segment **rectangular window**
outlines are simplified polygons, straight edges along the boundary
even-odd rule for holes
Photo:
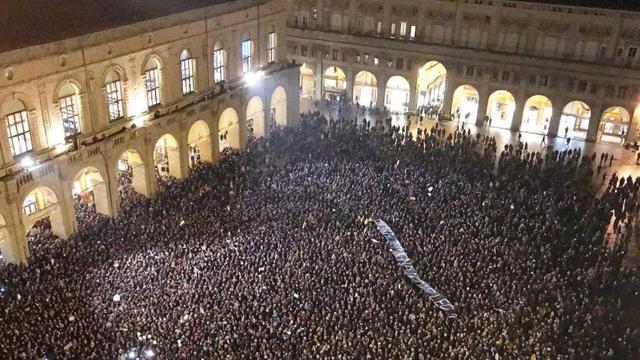
[[[400,25],[400,37],[405,37],[407,33],[407,23],[405,22],[401,22]]]
[[[13,113],[6,116],[8,139],[13,156],[18,156],[33,149],[27,111],[22,111]]]
[[[59,101],[60,112],[62,120],[65,138],[67,138],[78,133],[79,129],[79,113],[75,94],[67,97],[60,98]]]
[[[502,71],[501,74],[501,81],[504,82],[508,82],[510,78],[510,71]]]
[[[363,58],[363,62],[364,64],[368,64],[370,55],[368,53],[364,53]]]
[[[397,24],[393,23],[391,25],[390,37],[394,37],[395,35],[396,29],[396,25]]]
[[[635,47],[630,47],[628,50],[628,57],[632,58],[636,56],[637,50],[637,48]]]
[[[271,63],[276,61],[277,35],[273,32],[272,32],[267,35],[268,36],[267,41],[267,52],[268,62]]]
[[[376,34],[381,35],[382,31],[382,22],[378,21],[377,23],[376,30]]]
[[[38,207],[37,202],[35,198],[35,196],[28,196],[25,200],[23,206],[23,213],[28,216],[29,215],[36,213],[38,211]]]
[[[331,51],[332,56],[332,60],[337,61],[338,59],[338,54],[339,54],[337,49],[332,49],[332,53]]]
[[[416,36],[416,26],[414,25],[413,24],[410,28],[410,32],[409,36],[410,40],[414,40]]]
[[[123,101],[120,80],[106,84],[106,96],[109,120],[112,121],[118,120],[124,116],[123,107]]]
[[[149,70],[145,71],[145,85],[147,93],[147,103],[149,108],[157,105],[160,103],[159,78],[159,73],[157,67]]]
[[[398,70],[402,70],[404,66],[404,59],[402,58],[397,58],[396,61],[396,69]]]
[[[540,75],[538,79],[538,85],[544,87],[548,86],[548,83],[549,77],[544,75]]]
[[[225,80],[225,67],[224,52],[223,48],[214,50],[213,55],[213,59],[214,83],[218,83]]]
[[[307,56],[308,52],[308,47],[303,45],[300,47],[301,55],[302,56]]]
[[[189,94],[194,91],[193,60],[193,59],[189,58],[181,60],[181,69],[182,89],[183,95]]]
[[[466,69],[466,76],[473,76],[474,72],[474,67],[472,66],[467,66]]]
[[[356,63],[360,63],[361,59],[361,57],[358,53],[358,55],[356,55]]]
[[[376,56],[374,56],[374,65],[377,66],[379,65],[379,58]]]
[[[618,92],[617,97],[620,98],[626,98],[627,93],[628,91],[628,87],[626,86],[621,86],[618,88]]]
[[[249,72],[252,68],[251,60],[252,50],[252,45],[251,40],[244,40],[241,44],[241,50],[242,68],[244,73]]]

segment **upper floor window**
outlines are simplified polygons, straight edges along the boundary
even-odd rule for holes
[[[149,108],[153,107],[160,104],[160,75],[158,67],[158,63],[155,58],[150,58],[145,67],[145,86],[147,98],[147,104]]]
[[[114,121],[124,117],[124,105],[123,100],[121,83],[119,74],[115,70],[110,70],[107,74],[105,81],[105,92],[107,105],[108,117],[109,121]]]
[[[269,32],[267,36],[267,58],[269,63],[276,62],[276,58],[277,36],[275,32]]]
[[[308,54],[308,47],[304,45],[301,45],[300,50],[301,57],[302,56],[307,56]]]
[[[396,32],[396,25],[397,24],[393,23],[391,25],[390,33],[390,37],[394,37]]]
[[[8,139],[13,156],[18,156],[29,151],[33,150],[30,128],[28,118],[28,114],[26,109],[6,115],[6,122]]]
[[[634,58],[636,55],[637,51],[637,47],[630,47],[628,50],[628,54],[627,54],[629,58]]]
[[[381,35],[382,31],[382,23],[383,22],[379,21],[377,23],[376,29],[376,33],[377,35]]]
[[[241,42],[241,53],[242,65],[242,69],[244,73],[249,72],[252,68],[252,44],[251,40],[247,39]]]
[[[333,13],[335,14],[331,14],[330,18],[330,22],[331,30],[334,31],[341,31],[342,25],[342,18],[341,14]]]
[[[214,83],[218,83],[225,80],[225,51],[219,43],[215,45],[213,53],[213,73]]]
[[[339,53],[337,49],[332,49],[331,53],[332,55],[332,60],[337,61],[338,59],[338,57]]]
[[[194,61],[187,50],[183,50],[180,56],[181,74],[182,87],[182,91],[183,95],[185,95],[194,92]]]
[[[72,84],[68,83],[61,87],[57,94],[58,98],[58,104],[65,138],[68,138],[76,134],[80,131],[80,115],[77,94],[77,89]]]
[[[410,27],[410,31],[409,36],[410,40],[414,40],[416,36],[416,27],[417,26],[413,25]]]
[[[405,37],[407,34],[407,23],[405,22],[400,22],[400,37]]]

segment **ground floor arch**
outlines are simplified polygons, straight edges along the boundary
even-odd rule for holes
[[[540,95],[534,95],[526,101],[523,112],[522,123],[520,129],[522,131],[534,133],[545,134],[548,132],[549,127],[553,111],[553,106],[550,100],[546,96]]]
[[[255,96],[249,100],[246,111],[247,127],[249,131],[254,137],[258,138],[262,137],[266,135],[266,126],[265,119],[263,102],[259,96]]]
[[[240,149],[240,132],[239,119],[236,110],[230,107],[223,111],[220,117],[218,126],[219,144],[219,150],[222,151],[227,148]]]
[[[344,72],[341,68],[335,66],[331,66],[327,68],[323,75],[323,98],[327,100],[334,101],[339,101],[343,95],[346,89],[346,76]]]
[[[591,108],[584,102],[577,100],[568,103],[563,108],[560,119],[560,124],[558,130],[558,135],[571,138],[584,139],[587,137],[587,133],[591,117]]]
[[[475,124],[477,120],[479,100],[479,93],[472,85],[461,85],[454,91],[452,101],[451,111],[454,119],[458,121]]]
[[[108,193],[109,189],[103,177],[97,169],[93,167],[86,167],[79,171],[74,178],[72,186],[72,194],[76,203],[85,205],[99,213],[106,215],[111,215],[110,208],[110,202]]]
[[[394,113],[403,113],[407,112],[409,108],[410,86],[409,82],[403,76],[391,76],[386,84],[385,97],[385,107]]]
[[[46,222],[50,223],[52,233],[57,236],[64,238],[69,234],[65,226],[64,217],[61,205],[58,201],[58,197],[54,191],[50,188],[45,186],[38,186],[27,193],[22,202],[21,209],[21,214],[24,226],[24,231],[28,234],[34,227],[34,225]]]
[[[273,91],[271,98],[271,102],[270,106],[271,110],[271,125],[286,126],[287,124],[287,98],[285,89],[281,85]]]
[[[497,90],[490,95],[488,99],[487,110],[486,115],[489,119],[491,126],[507,129],[511,128],[514,115],[515,114],[516,104],[514,96],[509,92],[505,90]]]
[[[187,140],[189,147],[189,166],[192,168],[203,162],[212,162],[212,141],[211,132],[208,124],[202,120],[198,120],[192,124],[189,131]]]
[[[150,195],[147,186],[147,176],[144,164],[140,154],[137,150],[129,149],[123,152],[120,156],[117,163],[117,172],[118,190],[121,196],[123,196],[127,190],[131,188],[136,192],[145,196]]]
[[[353,102],[366,107],[372,107],[376,105],[377,101],[377,80],[374,74],[370,72],[366,71],[360,71],[356,76],[354,80],[353,97]]]
[[[180,157],[179,146],[175,137],[170,134],[163,134],[156,142],[154,148],[154,162],[156,174],[159,178],[163,180],[169,177],[181,178]]]
[[[419,69],[418,73],[417,90],[417,106],[420,107],[439,110],[441,109],[447,83],[447,71],[443,64],[437,61],[429,61]]]
[[[623,106],[614,106],[608,108],[603,112],[598,129],[598,141],[612,143],[623,144],[628,133],[630,125],[630,114]]]

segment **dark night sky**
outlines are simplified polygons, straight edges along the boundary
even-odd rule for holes
[[[0,0],[0,52],[12,49],[76,36],[142,20],[232,0]],[[593,6],[640,11],[640,0],[538,0],[538,2],[585,6]]]

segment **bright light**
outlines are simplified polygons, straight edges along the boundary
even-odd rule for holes
[[[127,356],[129,359],[133,359],[136,358],[136,354],[135,351],[132,350],[128,352]]]
[[[140,117],[136,117],[133,121],[133,124],[137,127],[142,127],[144,124],[144,118],[142,116],[138,116]]]
[[[250,72],[246,73],[244,78],[247,85],[252,85],[264,77],[264,71],[260,71],[256,72]]]
[[[145,352],[145,356],[147,357],[151,357],[155,356],[155,354],[152,349],[147,349]]]
[[[21,165],[24,167],[29,168],[34,166],[35,164],[35,162],[30,157],[26,157],[21,161]]]

